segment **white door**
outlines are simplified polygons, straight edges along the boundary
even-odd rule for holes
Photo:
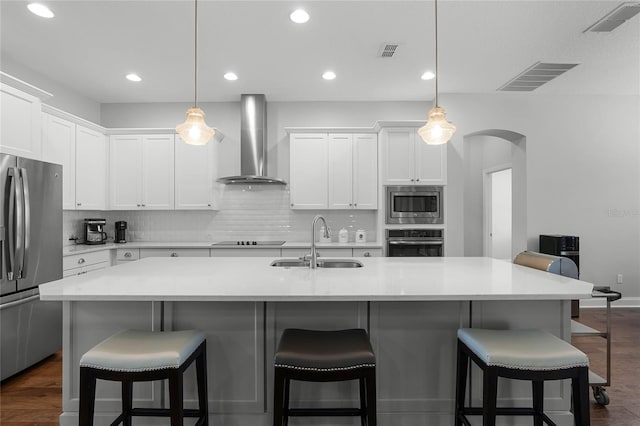
[[[76,125],[76,208],[80,210],[106,210],[107,175],[107,148],[105,135],[93,130]]]
[[[487,250],[486,255],[498,259],[511,259],[512,223],[512,169],[508,168],[488,173],[486,182],[485,201],[487,208],[487,221],[488,237],[486,246]]]
[[[213,209],[214,191],[214,160],[214,141],[202,146],[191,145],[184,143],[180,138],[176,138],[175,145],[175,209]]]
[[[388,185],[400,185],[413,184],[415,180],[414,138],[415,128],[389,128],[384,130],[383,137],[384,149],[383,147],[384,159],[382,162],[384,169],[383,175],[384,183]]]
[[[75,160],[76,154],[75,150],[76,140],[76,125],[71,122],[49,114],[44,113],[43,116],[43,160],[47,162],[57,163],[62,165],[63,181],[63,209],[68,210],[72,210],[76,208],[75,167]]]
[[[447,144],[437,145],[427,145],[420,137],[416,135],[415,138],[416,173],[416,184],[431,185],[436,184],[441,185],[446,183],[446,154]]]
[[[290,200],[292,209],[328,209],[328,157],[327,134],[321,133],[319,134],[292,134],[290,138]]]
[[[42,124],[41,101],[36,97],[4,84],[0,84],[0,123],[0,152],[13,155],[40,160],[42,155]]]
[[[174,209],[174,135],[145,135],[142,139],[142,190],[141,205],[143,209],[170,210]]]
[[[377,134],[355,134],[353,142],[354,147],[353,154],[353,201],[355,209],[368,209],[375,210],[378,206],[378,155]]]
[[[349,209],[353,207],[352,181],[353,155],[353,135],[349,134],[329,134],[328,145],[328,170],[329,190],[328,199],[330,209]]]
[[[110,210],[134,210],[141,209],[141,174],[142,162],[141,145],[142,137],[138,135],[112,135],[110,139]]]

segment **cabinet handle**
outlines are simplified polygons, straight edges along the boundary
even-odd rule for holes
[[[291,207],[295,206],[293,205],[295,204],[291,203]]]
[[[419,182],[420,181],[419,177],[417,180],[416,178],[416,182]]]
[[[349,203],[349,206],[351,207],[354,205],[351,203]]]
[[[146,207],[146,205],[144,204],[140,205],[143,207]]]
[[[83,258],[79,258],[77,263],[80,264],[81,264],[85,263],[85,259]]]
[[[141,205],[139,204],[137,204],[137,207],[141,207]]]
[[[77,274],[78,275],[80,275],[85,274],[89,271],[82,271]]]
[[[411,182],[415,182],[415,178],[414,180],[412,177]]]
[[[357,207],[358,204],[356,203],[354,203],[354,207]]]
[[[174,252],[172,252],[170,256],[173,257],[178,257],[178,253]]]
[[[211,207],[211,204],[207,204],[208,207]]]
[[[364,252],[364,257],[371,257],[371,256],[370,252]]]
[[[81,203],[77,203],[77,206],[81,206],[83,204]]]
[[[126,252],[124,255],[125,258],[130,258],[132,257],[132,253],[130,252]]]

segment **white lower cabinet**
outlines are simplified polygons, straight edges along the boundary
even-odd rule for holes
[[[209,257],[209,248],[140,248],[140,259],[150,257]]]
[[[381,257],[383,256],[382,249],[380,248],[353,248],[353,257]]]
[[[281,255],[281,249],[277,248],[211,248],[210,253],[211,257],[271,257],[275,259]]]
[[[100,251],[92,252],[81,254],[67,256],[63,257],[63,277],[67,277],[71,276],[84,274],[95,270],[104,269],[111,266],[111,250],[102,250]]]
[[[352,248],[340,248],[318,247],[317,252],[320,257],[328,258],[333,257],[352,257]],[[310,254],[310,248],[282,248],[282,257],[289,258],[296,258],[304,256]]]
[[[139,260],[140,258],[140,250],[136,248],[134,249],[128,249],[122,248],[124,249],[117,249],[115,258],[116,264],[120,264],[125,263],[132,261]]]

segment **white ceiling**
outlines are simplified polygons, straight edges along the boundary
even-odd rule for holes
[[[434,96],[434,81],[422,81],[419,77],[425,70],[434,68],[433,1],[236,1],[199,0],[199,101],[238,101],[241,93],[265,93],[269,101],[429,100]],[[27,1],[1,0],[0,5],[1,56],[43,74],[100,103],[129,102],[189,102],[193,100],[193,0],[103,1],[99,0],[71,1],[43,0],[57,16],[49,21],[32,15],[26,8]],[[607,0],[599,1],[439,0],[440,93],[491,93],[537,61],[581,64],[530,94],[640,94],[640,14],[610,33],[582,33],[585,29],[623,2]],[[293,24],[288,18],[291,11],[302,5],[312,17],[306,25]],[[379,49],[386,42],[401,43],[396,56],[390,59],[379,58]],[[333,69],[339,77],[331,83],[320,78],[326,69]],[[128,82],[123,75],[134,71],[143,77],[141,84]],[[230,83],[221,77],[232,69],[240,79]]]

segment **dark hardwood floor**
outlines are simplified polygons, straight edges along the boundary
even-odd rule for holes
[[[591,393],[591,426],[640,426],[640,309],[621,308],[612,310],[612,373],[611,386],[606,389],[611,401],[608,406],[601,406],[595,403]],[[58,352],[20,375],[5,380],[0,387],[0,426],[51,426],[58,425],[58,417],[62,410],[62,353]],[[589,355],[591,367],[595,372],[604,374],[606,364],[604,339],[595,337],[575,337],[572,343]],[[579,321],[600,330],[604,330],[606,317],[606,309],[582,309]]]

